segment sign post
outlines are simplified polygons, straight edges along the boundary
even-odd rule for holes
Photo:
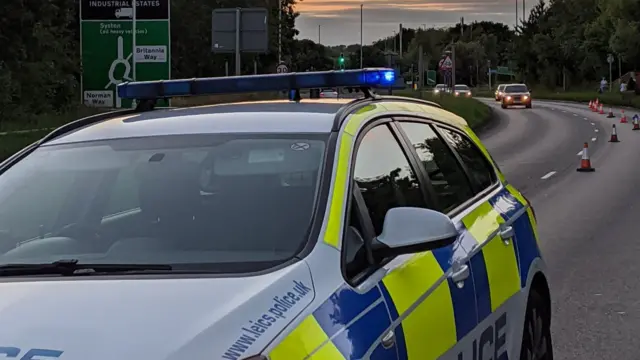
[[[491,65],[491,61],[489,60],[487,60],[487,66],[488,72],[487,70],[488,80],[489,90],[492,90],[492,82]]]
[[[609,65],[609,79],[610,77],[609,86],[609,91],[611,92],[613,87],[612,80],[612,63],[614,62],[614,58],[612,54],[608,54],[607,57],[607,61]]]
[[[131,0],[110,1],[80,0],[80,27],[82,70],[81,89],[83,103],[88,106],[105,107],[130,108],[134,105],[131,100],[121,99],[117,96],[116,85],[127,81],[149,81],[171,79],[170,20],[170,0],[137,0],[134,4]],[[169,101],[159,101],[158,106],[169,106]]]
[[[449,88],[453,89],[452,77],[453,61],[451,57],[451,54],[448,50],[442,58],[439,63],[439,69],[443,74],[445,79],[445,83]]]

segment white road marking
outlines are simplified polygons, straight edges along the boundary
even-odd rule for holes
[[[576,154],[578,155],[576,156],[581,156],[583,154],[583,150],[582,150]]]
[[[552,171],[548,173],[541,177],[542,180],[545,180],[551,177],[556,174],[556,171]]]
[[[594,142],[598,139],[595,137],[590,140],[593,142]]]
[[[578,115],[579,114],[574,114],[576,113],[572,114],[577,117]]]
[[[588,118],[586,117],[582,118],[585,120],[588,120]]]
[[[568,112],[566,110],[562,110],[563,114],[564,113]]]
[[[594,129],[594,133],[595,131],[596,133],[600,131],[598,129]]]
[[[591,125],[594,126],[595,126],[595,123],[591,122]]]

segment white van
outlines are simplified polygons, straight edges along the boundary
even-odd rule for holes
[[[117,19],[124,17],[128,18],[132,18],[133,16],[133,8],[120,8],[115,11],[115,15]]]

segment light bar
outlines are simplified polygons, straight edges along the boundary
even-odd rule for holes
[[[131,82],[125,82],[117,86],[118,96],[124,99],[149,100],[164,98],[239,93],[281,91],[287,91],[295,89],[305,89],[335,87],[350,87],[383,88],[391,86],[395,83],[396,77],[393,69],[385,68],[366,68],[355,70],[331,71],[276,74],[223,77],[168,80]]]

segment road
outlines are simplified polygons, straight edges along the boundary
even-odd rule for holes
[[[553,338],[556,359],[604,360],[639,359],[640,342],[640,131],[632,131],[632,124],[620,124],[620,109],[614,109],[615,119],[591,112],[586,105],[552,102],[534,101],[533,109],[501,109],[493,100],[483,100],[495,108],[500,120],[479,135],[509,180],[532,201],[538,221],[542,250],[548,264],[553,302]],[[578,154],[582,149],[584,142],[588,142],[594,173],[580,173],[576,171],[581,158]],[[620,143],[609,143],[612,124],[616,124]],[[632,114],[627,113],[630,123]]]

